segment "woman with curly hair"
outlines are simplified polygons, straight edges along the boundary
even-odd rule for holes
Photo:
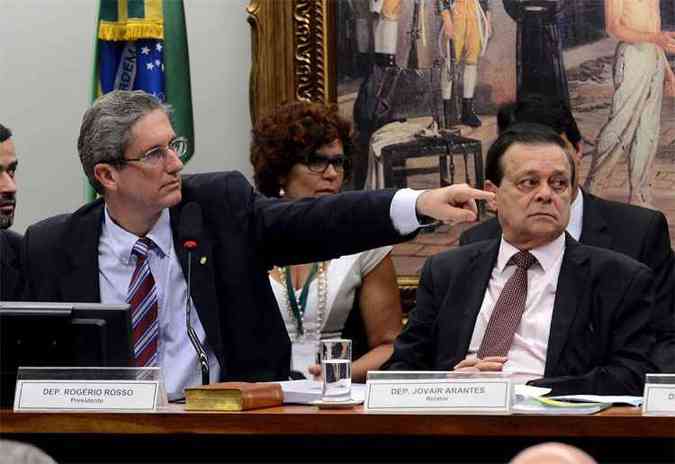
[[[365,381],[367,371],[377,369],[392,353],[393,342],[401,330],[401,308],[395,272],[390,255],[391,247],[384,247],[324,262],[274,268],[268,275],[292,343],[292,370],[309,378],[320,375],[320,367],[315,363],[320,339],[340,337],[357,296],[370,350],[353,363],[352,376],[353,381]],[[259,191],[268,196],[293,200],[339,193],[350,172],[350,160],[354,149],[350,123],[338,115],[336,107],[315,103],[296,102],[280,106],[258,122],[254,127],[251,154],[255,182]]]

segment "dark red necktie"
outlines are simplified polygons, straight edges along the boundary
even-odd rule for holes
[[[511,346],[514,335],[519,325],[526,304],[528,283],[527,270],[537,261],[535,257],[527,251],[520,251],[509,260],[509,264],[515,264],[517,267],[514,273],[507,281],[496,303],[487,326],[478,354],[481,359],[490,356],[506,356]]]

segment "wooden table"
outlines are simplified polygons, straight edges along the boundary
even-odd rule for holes
[[[613,408],[592,416],[513,416],[365,414],[360,407],[348,410],[319,410],[313,407],[289,406],[238,413],[185,412],[181,406],[173,405],[156,413],[16,413],[6,410],[0,411],[0,433],[2,437],[35,443],[61,461],[90,461],[95,460],[149,462],[211,461],[218,460],[309,462],[387,461],[506,462],[519,450],[534,443],[553,440],[571,443],[582,447],[604,462],[675,462],[675,417],[644,417],[637,408]]]

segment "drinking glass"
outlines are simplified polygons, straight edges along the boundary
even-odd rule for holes
[[[322,401],[347,401],[351,399],[351,357],[352,349],[351,340],[347,339],[331,339],[327,340],[322,340],[320,345],[322,378]]]

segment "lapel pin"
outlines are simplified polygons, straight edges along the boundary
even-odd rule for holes
[[[206,256],[202,256],[199,261],[202,265],[206,264],[207,260]]]

